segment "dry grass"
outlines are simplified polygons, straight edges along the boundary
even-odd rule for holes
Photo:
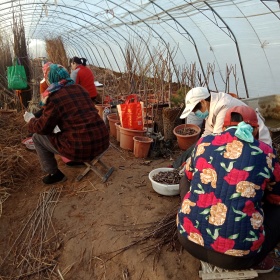
[[[66,68],[68,68],[69,61],[67,57],[63,42],[60,36],[59,38],[47,39],[45,40],[46,46],[46,50],[48,57],[49,61],[54,62],[52,63],[60,64]]]
[[[1,134],[0,143],[0,183],[2,190],[8,190],[12,191],[20,187],[25,179],[28,175],[27,169],[31,166],[29,162],[24,158],[24,148],[21,143],[21,140],[26,137],[24,136],[25,130],[25,123],[23,117],[20,113],[8,114],[0,113],[0,136]]]
[[[6,33],[5,33],[3,29],[0,29],[0,50],[1,48],[0,57],[0,86],[7,89],[7,85],[6,72],[8,66],[12,65],[12,51],[10,42],[8,41],[8,37]]]
[[[52,215],[55,207],[59,200],[61,189],[56,187],[41,193],[38,202],[37,207],[27,220],[13,244],[10,247],[9,251],[5,253],[5,257],[1,261],[1,274],[0,279],[63,279],[64,271],[60,272],[58,266],[57,259],[59,255],[62,244],[57,232],[54,229],[52,221]],[[27,152],[21,142],[26,136],[27,129],[21,113],[4,114],[3,111],[0,115],[0,191],[0,217],[2,214],[2,204],[7,198],[23,186],[32,169],[32,165],[28,161]]]
[[[52,220],[52,216],[57,203],[58,203],[61,192],[61,188],[55,187],[47,191],[41,193],[36,207],[31,216],[26,219],[27,220],[16,239],[1,262],[1,276],[8,280],[17,279],[64,279],[62,273],[66,275],[66,271],[61,273],[58,267],[57,259],[60,254],[60,250],[62,247],[62,242],[54,228]]]
[[[181,245],[178,243],[177,228],[176,221],[176,217],[179,205],[179,203],[172,211],[163,217],[155,221],[144,227],[134,228],[126,228],[122,225],[123,226],[112,226],[113,230],[131,232],[134,236],[134,241],[128,245],[116,251],[108,253],[113,255],[107,259],[107,261],[112,259],[118,255],[131,248],[138,245],[142,246],[141,252],[145,254],[145,258],[152,254],[153,258],[153,269],[155,270],[161,254],[163,249],[164,248],[171,251],[181,249]]]

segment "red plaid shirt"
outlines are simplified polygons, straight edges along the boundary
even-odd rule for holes
[[[69,85],[71,86],[66,86],[56,92],[52,93],[49,97],[46,105],[40,118],[32,118],[29,123],[29,132],[45,135],[48,135],[50,141],[62,156],[74,161],[89,161],[106,150],[109,146],[109,135],[108,130],[104,122],[98,114],[98,112],[86,91],[79,85]],[[57,124],[61,132],[54,134],[53,130]]]

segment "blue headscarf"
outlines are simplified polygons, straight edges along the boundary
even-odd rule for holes
[[[62,66],[58,64],[51,64],[53,63],[49,64],[45,70],[45,75],[46,81],[49,86],[46,90],[42,95],[42,102],[40,103],[44,104],[46,100],[47,97],[52,93],[57,91],[63,87],[66,86],[74,84],[74,81],[71,79],[69,74],[67,70]]]
[[[253,127],[249,124],[248,124],[243,121],[237,125],[237,129],[235,133],[235,137],[236,136],[240,139],[245,141],[251,143],[255,140],[254,139],[252,132],[253,132]]]
[[[232,126],[227,128],[226,130],[233,128],[236,128],[235,135],[237,138],[249,143],[253,143],[254,141],[254,137],[252,133],[253,131],[253,127],[249,124],[248,124],[243,121],[236,126]]]
[[[66,80],[68,84],[69,83],[73,84],[74,82],[70,77],[70,76],[67,70],[62,66],[58,64],[50,64],[48,73],[47,74],[47,78],[49,82],[49,84],[55,84],[61,81],[62,80]]]

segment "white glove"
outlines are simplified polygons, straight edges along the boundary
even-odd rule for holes
[[[31,119],[35,117],[33,113],[30,113],[26,111],[23,116],[26,123],[27,121],[27,124],[30,120]]]
[[[53,133],[57,133],[61,131],[58,126],[56,126],[53,131]]]

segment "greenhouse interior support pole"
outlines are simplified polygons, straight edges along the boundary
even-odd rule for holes
[[[66,13],[64,11],[64,14],[69,15],[79,20],[89,23],[89,26],[93,24],[92,23],[86,20],[72,14]],[[71,7],[71,8],[66,5],[54,4],[50,4],[50,6],[59,6],[59,7],[71,9],[76,11],[79,12],[79,10],[75,8]],[[100,22],[104,23],[108,28],[110,26],[105,22],[102,21],[96,17],[91,15],[91,14],[83,12],[85,14],[92,18],[96,19]],[[112,54],[115,60],[117,66],[120,72],[120,68],[118,63],[116,59],[114,54],[111,49],[103,38],[101,38],[104,43],[109,47]],[[76,23],[74,23],[84,28],[90,32],[92,32],[90,29],[80,24]],[[17,6],[21,7],[27,5],[27,6],[31,4],[27,3],[25,4],[18,4]],[[116,33],[120,35],[126,40],[124,36],[123,36],[113,28],[113,29]],[[103,33],[107,35],[107,32],[100,29]],[[101,56],[101,58],[102,62],[105,67],[105,64],[102,58]],[[115,42],[119,45],[116,40],[111,37]],[[107,57],[107,53],[106,55],[107,61],[109,61],[109,58]],[[97,49],[97,51],[99,54],[100,55],[99,51]],[[110,62],[109,62],[110,66],[111,67],[112,67]],[[93,50],[90,47],[91,51]],[[105,50],[102,47],[103,51]],[[96,62],[97,60],[95,56]],[[95,24],[94,27],[96,27]],[[44,34],[44,32],[41,33]],[[0,5],[1,7],[1,3]],[[93,53],[94,55],[94,52]]]
[[[133,13],[121,5],[116,2],[114,2],[110,0],[107,0],[110,2],[122,9],[123,9],[127,12],[132,14],[134,16],[140,21],[144,24],[158,36],[166,47],[169,54],[171,55],[169,51],[168,45],[167,44],[160,34],[153,28],[144,21],[134,13]],[[147,48],[147,50],[149,54],[154,65],[156,65],[154,61],[153,56],[150,51],[149,46],[148,48],[147,42],[145,42],[143,38],[132,28],[128,25],[126,26],[131,30],[143,41]],[[125,23],[119,16],[118,20],[125,24]],[[175,69],[175,65],[173,60],[172,59],[172,64],[174,69]],[[175,75],[177,76],[177,79],[179,79],[176,72],[175,71]]]
[[[267,1],[269,0],[261,0],[261,1],[263,4],[264,5],[268,8],[266,9],[268,9],[279,19],[280,19],[278,15],[277,17],[277,15],[268,5],[263,2]],[[279,9],[280,7],[280,0],[276,0],[279,4]]]
[[[234,34],[227,24],[226,23],[216,11],[205,1],[204,0],[205,5],[221,20],[228,30],[233,37],[235,39],[233,40],[236,46],[238,57],[241,69],[243,80],[245,88],[246,93],[246,97],[249,98],[248,90],[245,75],[243,65],[240,52],[238,43]],[[213,22],[211,19],[210,20]],[[218,26],[217,23],[216,25]]]
[[[160,6],[154,2],[150,0],[149,0],[151,3],[155,5],[165,13],[188,34],[189,38],[191,38],[192,39],[188,41],[192,41],[193,45],[194,45],[195,49],[200,65],[203,76],[208,90],[209,90],[208,81],[207,81],[205,73],[200,56],[195,42],[193,38],[186,28],[179,23],[169,12],[165,10]]]

